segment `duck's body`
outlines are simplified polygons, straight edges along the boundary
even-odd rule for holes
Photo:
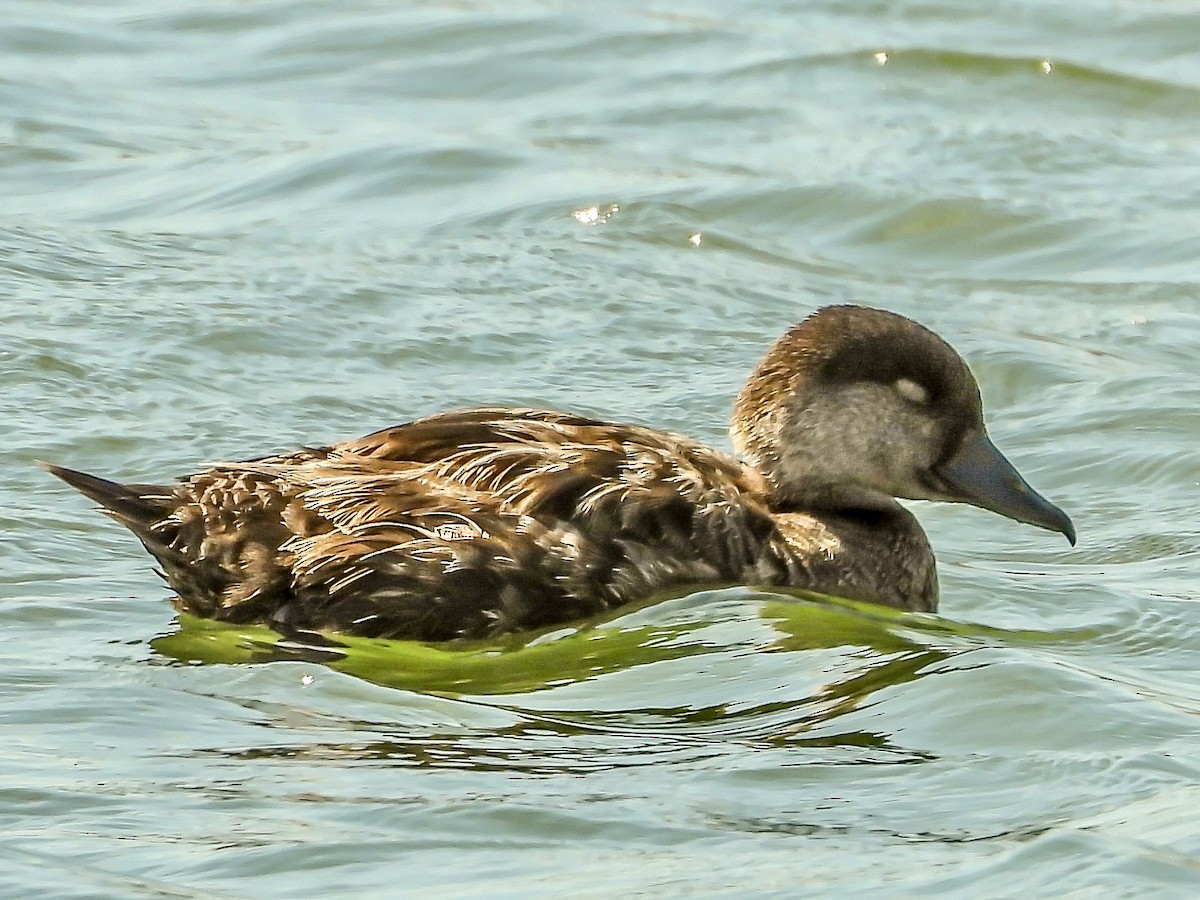
[[[948,345],[911,321],[876,310],[837,306],[813,315],[778,342],[744,388],[735,411],[734,441],[746,462],[670,433],[543,410],[487,408],[440,414],[338,445],[212,468],[168,486],[122,485],[58,467],[49,467],[133,531],[160,563],[183,608],[198,615],[238,622],[270,622],[278,627],[437,641],[531,629],[572,621],[682,585],[719,582],[800,587],[910,609],[933,611],[938,603],[934,559],[922,529],[894,496],[965,500],[1073,536],[1068,518],[1033,492],[986,439],[973,378]]]

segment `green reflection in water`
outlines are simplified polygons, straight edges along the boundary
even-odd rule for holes
[[[297,644],[262,626],[235,626],[182,615],[178,632],[152,641],[159,654],[185,663],[242,664],[284,660],[313,661],[379,685],[451,697],[504,710],[515,718],[500,725],[425,730],[351,716],[342,724],[363,738],[222,749],[220,755],[386,761],[407,766],[498,770],[531,774],[589,771],[674,762],[692,764],[722,751],[730,742],[763,748],[801,748],[824,759],[832,752],[844,764],[918,764],[932,758],[922,750],[895,745],[890,735],[862,729],[859,721],[840,726],[834,720],[861,708],[881,691],[939,672],[951,658],[983,647],[1073,641],[1088,635],[1060,632],[1005,631],[798,591],[767,594],[741,590],[710,595],[733,603],[700,603],[679,609],[653,609],[660,597],[641,608],[551,632],[505,636],[488,642],[436,644],[333,636],[328,646]],[[630,696],[627,707],[596,709],[567,694],[549,708],[533,708],[513,696],[558,688],[641,666],[706,655],[712,658],[695,671],[695,690],[674,688],[672,704],[645,706],[645,695]],[[730,694],[722,685],[721,664],[743,670],[763,653],[812,656],[798,661],[795,690]],[[645,623],[645,618],[666,613],[683,621]]]
[[[511,694],[547,689],[633,667],[733,649],[726,634],[717,641],[707,631],[715,621],[701,617],[675,623],[621,624],[630,614],[626,608],[616,617],[589,621],[572,628],[531,634],[506,635],[486,642],[431,644],[336,635],[326,645],[291,642],[265,626],[235,626],[181,614],[179,631],[153,640],[155,651],[178,661],[192,663],[245,664],[281,660],[322,662],[334,669],[381,685],[449,696]],[[853,703],[881,687],[913,680],[932,664],[957,652],[998,643],[1071,641],[1091,635],[1003,630],[896,611],[877,606],[797,591],[782,599],[779,594],[744,593],[738,599],[757,600],[758,620],[767,627],[748,636],[756,651],[790,652],[851,647],[878,659],[850,677],[830,683],[829,690]]]

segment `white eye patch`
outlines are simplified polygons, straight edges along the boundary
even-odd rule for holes
[[[927,389],[916,381],[906,377],[902,377],[894,382],[894,388],[901,396],[912,403],[921,404],[927,403],[929,398],[929,393]]]

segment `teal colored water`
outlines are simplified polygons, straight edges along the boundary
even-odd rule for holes
[[[1200,54],[1200,10],[1183,3],[838,3],[325,2],[81,3],[0,2],[0,591],[0,895],[81,897],[574,896],[1193,896],[1200,884],[1200,375]],[[768,342],[820,304],[849,301],[883,306],[922,320],[962,350],[980,380],[993,436],[1034,485],[1074,516],[1080,545],[970,508],[917,504],[941,563],[942,614],[926,617],[728,589],[670,599],[580,630],[471,650],[365,643],[326,661],[288,659],[269,633],[179,621],[138,542],[33,465],[40,458],[126,480],[160,480],[202,464],[349,437],[444,408],[485,403],[549,406],[656,425],[722,445],[731,396]]]

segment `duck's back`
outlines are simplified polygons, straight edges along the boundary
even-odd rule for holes
[[[118,486],[124,496],[106,497],[98,479],[88,486],[58,473],[107,507],[159,560],[184,609],[232,622],[271,621],[291,627],[427,640],[476,637],[567,622],[648,596],[672,585],[721,581],[794,583],[786,543],[746,469],[734,459],[678,435],[540,410],[475,409],[433,416],[339,445],[215,467],[168,487]]]

